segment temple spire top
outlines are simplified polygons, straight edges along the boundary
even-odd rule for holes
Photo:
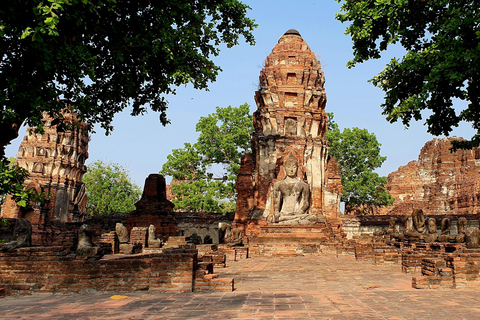
[[[285,35],[296,35],[301,36],[299,32],[295,29],[290,29],[283,34]]]

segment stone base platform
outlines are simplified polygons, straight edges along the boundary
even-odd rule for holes
[[[320,252],[335,252],[335,235],[331,227],[324,225],[317,225],[315,226],[261,226],[258,233],[249,239],[249,243],[252,255],[264,255],[268,256],[275,255],[301,255]]]

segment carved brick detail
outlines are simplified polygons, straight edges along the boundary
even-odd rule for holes
[[[411,161],[407,165],[399,167],[398,170],[388,175],[387,190],[395,200],[394,204],[386,208],[379,208],[379,214],[397,214],[404,215],[411,214],[414,208],[421,208],[426,215],[448,214],[452,215],[477,214],[480,208],[480,149],[451,151],[451,141],[459,138],[452,137],[440,139],[434,139],[426,143],[421,150],[417,161]]]
[[[19,148],[17,159],[17,165],[29,171],[30,175],[25,181],[25,185],[29,188],[33,188],[38,192],[47,192],[53,197],[41,206],[34,206],[32,210],[25,211],[18,208],[12,199],[8,199],[2,209],[0,216],[10,218],[25,218],[38,227],[48,221],[59,220],[63,222],[82,221],[85,213],[86,201],[85,188],[81,178],[86,171],[85,161],[88,157],[88,146],[89,138],[86,124],[79,121],[76,114],[66,111],[62,113],[66,123],[73,124],[70,129],[63,132],[57,131],[57,126],[52,123],[53,119],[45,113],[43,117],[44,133],[35,133],[35,128],[29,127],[25,136]]]

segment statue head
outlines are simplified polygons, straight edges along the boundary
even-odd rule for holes
[[[295,178],[297,173],[298,167],[298,163],[296,159],[293,155],[294,154],[290,154],[288,158],[284,161],[284,167],[285,173],[287,176],[291,178]]]

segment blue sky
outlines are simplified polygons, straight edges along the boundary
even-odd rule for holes
[[[346,26],[335,19],[335,13],[340,11],[340,4],[333,0],[314,1],[256,0],[242,1],[252,8],[249,15],[260,26],[255,30],[256,46],[250,46],[245,43],[230,49],[224,48],[214,61],[223,68],[216,82],[210,85],[210,91],[196,91],[190,86],[178,88],[177,95],[168,96],[169,106],[167,114],[172,123],[164,127],[160,124],[157,113],[151,111],[143,116],[131,117],[128,109],[117,115],[113,124],[115,128],[111,136],[105,136],[104,131],[98,127],[96,134],[91,135],[88,164],[98,159],[119,163],[128,169],[133,180],[143,188],[145,178],[151,173],[158,173],[161,169],[172,149],[181,148],[185,142],[195,142],[198,135],[195,131],[195,125],[200,117],[215,112],[215,107],[236,106],[245,103],[250,104],[252,113],[256,108],[254,97],[260,71],[266,58],[270,53],[281,35],[289,29],[297,29],[313,51],[319,56],[326,79],[325,88],[327,96],[326,112],[334,112],[335,120],[341,129],[355,127],[364,128],[376,134],[377,138],[382,145],[382,155],[388,158],[377,172],[382,175],[386,175],[412,160],[416,160],[422,146],[434,137],[426,133],[425,121],[413,122],[407,131],[401,123],[389,124],[382,115],[380,106],[383,100],[383,91],[366,82],[383,69],[385,64],[394,56],[400,57],[404,54],[401,48],[393,48],[385,53],[383,59],[366,62],[350,70],[345,65],[352,57],[351,38],[343,33]],[[21,129],[19,137],[6,150],[6,156],[16,156],[19,145],[25,133],[25,129]],[[474,134],[469,124],[464,124],[451,134],[468,138]]]

